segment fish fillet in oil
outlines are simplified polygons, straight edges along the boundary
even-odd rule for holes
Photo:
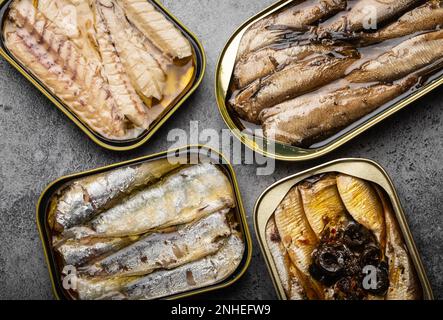
[[[443,58],[443,53],[441,49],[443,42],[443,31],[437,31],[417,36],[405,41],[377,58],[364,64],[358,69],[353,71],[347,78],[350,82],[371,82],[375,81],[386,82],[396,80],[425,67]]]
[[[403,240],[396,218],[388,199],[381,189],[377,187],[377,192],[382,202],[387,233],[386,256],[388,258],[390,286],[385,297],[386,300],[417,300],[422,298],[422,293],[416,273],[415,268],[409,256],[408,251]]]
[[[231,230],[226,218],[227,209],[209,216],[200,220],[193,224],[184,226],[177,231],[168,233],[154,233],[146,236],[131,245],[96,262],[92,265],[79,269],[80,274],[95,277],[122,276],[131,276],[148,274],[158,269],[172,269],[182,265],[202,258],[215,253],[222,247],[223,243],[222,239],[230,235]]]
[[[90,220],[101,211],[108,208],[118,200],[138,189],[144,186],[147,186],[157,181],[166,174],[179,167],[179,164],[172,164],[166,159],[162,159],[133,166],[128,166],[97,175],[95,175],[77,180],[63,189],[59,197],[55,198],[55,208],[49,219],[50,223],[54,230],[60,232],[84,223]]]
[[[157,184],[135,193],[123,201],[92,219],[87,225],[72,228],[66,231],[66,236],[73,236],[77,238],[90,237],[118,237],[145,233],[156,228],[183,224],[191,222],[218,211],[235,206],[232,187],[227,177],[215,166],[211,164],[201,164],[185,168],[170,175]]]
[[[310,225],[319,239],[323,231],[328,227],[337,229],[348,220],[345,207],[340,197],[337,187],[335,175],[329,175],[313,183],[309,182],[305,182],[299,185],[300,192],[305,214]]]
[[[230,103],[236,112],[244,119],[253,123],[258,123],[258,116],[262,110],[271,107],[288,99],[294,98],[331,82],[342,77],[345,73],[347,69],[356,59],[351,55],[356,54],[353,50],[350,56],[341,57],[319,56],[303,61],[290,64],[281,70],[266,77],[255,81],[232,97]]]
[[[38,9],[62,31],[63,31],[66,36],[71,38],[75,38],[79,37],[80,33],[78,26],[77,11],[75,6],[68,0],[38,0]]]
[[[79,49],[80,52],[91,62],[99,64],[101,60],[97,48],[96,34],[94,27],[94,16],[88,1],[82,0],[38,0],[38,9],[50,20],[68,37],[72,40]]]
[[[365,33],[362,37],[362,43],[366,45],[392,39],[398,38],[418,32],[430,31],[443,26],[443,1],[439,0],[431,0],[433,1],[428,1],[423,5],[416,8],[406,13],[396,21],[389,25],[374,33]]]
[[[100,12],[97,4],[95,4],[95,18],[99,51],[102,58],[104,73],[109,84],[109,89],[116,100],[120,113],[126,117],[137,126],[144,129],[148,129],[153,120],[150,115],[149,111],[136,91],[124,67],[122,59],[118,53],[107,24]]]
[[[266,229],[266,241],[274,262],[278,275],[286,294],[286,297],[290,300],[304,300],[306,297],[303,286],[295,275],[294,267],[285,248],[281,242],[281,239],[275,224],[275,219],[271,218],[268,223]]]
[[[77,297],[81,300],[106,300],[115,299],[117,292],[127,284],[140,278],[141,277],[117,277],[106,279],[97,279],[77,276],[75,283],[76,285],[73,291]]]
[[[241,57],[254,51],[265,47],[277,42],[286,42],[285,38],[293,32],[296,31],[306,30],[309,26],[314,24],[320,20],[346,8],[346,0],[316,0],[309,4],[295,5],[263,19],[254,24],[246,31],[241,40],[237,57]]]
[[[342,174],[337,174],[337,187],[344,204],[347,210],[354,220],[373,232],[383,251],[386,243],[386,225],[385,225],[383,209],[379,196],[373,186],[368,182],[358,178]]]
[[[313,45],[295,45],[285,48],[270,47],[261,49],[245,56],[238,61],[234,70],[234,80],[238,87],[242,88],[256,80],[264,77],[283,68],[287,65],[295,61],[302,60],[311,55],[316,54],[327,54],[336,51],[341,51],[345,49],[341,48],[335,48],[332,46],[311,44]]]
[[[55,247],[55,251],[59,254],[63,261],[64,265],[79,267],[96,259],[104,255],[112,253],[117,251],[137,240],[138,237],[129,237],[125,238],[95,239],[83,239],[78,241],[70,239],[60,245]]]
[[[122,116],[119,112],[114,99],[96,64],[89,63],[77,50],[74,44],[62,33],[41,13],[37,11],[30,0],[21,0],[12,3],[5,29],[6,45],[16,58],[25,65],[54,93],[76,114],[89,126],[104,137],[116,139],[127,136],[126,125]]]
[[[260,116],[263,122],[263,133],[269,139],[273,139],[282,143],[303,147],[309,146],[324,139],[348,126],[407,91],[417,83],[417,79],[412,77],[398,83],[356,88],[345,88],[329,93],[318,93],[289,100],[272,108],[264,110]]]
[[[141,39],[127,20],[122,9],[116,1],[108,0],[96,0],[96,5],[101,16],[105,22],[108,29],[114,45],[121,59],[123,65],[130,78],[132,83],[138,92],[148,99],[153,97],[159,100],[162,98],[166,79],[165,74],[157,62],[145,48],[143,44],[144,39]]]
[[[316,293],[318,299],[323,296],[323,290],[319,284],[310,277],[309,268],[312,259],[311,255],[313,251],[318,243],[318,239],[315,233],[312,229],[305,215],[301,197],[297,187],[293,187],[278,206],[274,214],[277,227],[279,234],[293,264],[299,271],[300,279],[304,288]]]
[[[173,23],[166,18],[163,14],[156,10],[152,4],[145,0],[118,0],[118,1],[124,9],[126,15],[131,23],[133,23],[140,31],[162,51],[173,58],[183,59],[192,56],[192,48],[187,38],[175,27]]]
[[[420,2],[420,0],[357,0],[352,9],[338,19],[322,27],[326,30],[337,32],[354,32],[377,27],[397,16],[400,15]]]
[[[156,272],[127,284],[120,291],[120,295],[130,300],[139,299],[153,299],[160,298],[200,288],[218,283],[222,281],[232,274],[239,267],[245,249],[243,240],[236,234],[232,234],[225,242],[224,246],[214,255],[208,256],[203,259],[184,265],[175,269]]]

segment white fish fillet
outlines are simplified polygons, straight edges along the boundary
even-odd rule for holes
[[[60,196],[56,199],[56,204],[54,208],[54,217],[50,216],[51,224],[54,230],[61,232],[72,227],[87,222],[104,209],[109,208],[112,203],[139,188],[145,187],[156,182],[164,175],[178,168],[180,164],[172,164],[166,159],[163,159],[144,163],[139,165],[120,168],[104,173],[83,178],[75,181],[61,191]]]
[[[360,83],[377,81],[382,82],[390,82],[404,77],[442,59],[443,55],[441,48],[443,45],[443,31],[439,30],[414,37],[403,42],[393,48],[375,59],[367,62],[358,69],[355,70],[346,78],[350,81]]]
[[[215,212],[234,206],[234,199],[232,187],[226,176],[215,166],[211,164],[202,164],[188,167],[171,175],[158,184],[133,194],[132,196],[96,217],[85,227],[75,227],[67,231],[65,235],[72,235],[78,238],[87,237],[98,237],[123,236],[141,234],[156,228],[188,223]]]
[[[164,15],[156,10],[152,4],[145,0],[118,0],[124,9],[129,21],[133,23],[140,31],[162,51],[172,57],[182,59],[192,55],[192,49],[189,42],[180,31],[176,28],[172,22],[167,19]]]
[[[290,300],[302,300],[306,299],[306,295],[298,277],[290,270],[295,268],[290,260],[289,256],[281,241],[277,228],[275,224],[275,219],[271,218],[268,222],[266,229],[266,241],[272,256],[276,268],[281,282],[286,294],[286,297]]]

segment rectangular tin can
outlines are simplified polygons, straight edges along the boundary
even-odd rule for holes
[[[416,246],[399,199],[392,181],[385,170],[378,164],[373,161],[365,159],[354,159],[350,158],[336,160],[307,170],[280,180],[269,187],[261,194],[255,204],[253,217],[255,230],[258,241],[279,299],[287,300],[287,298],[280,279],[270,251],[266,243],[266,225],[276,209],[288,192],[293,186],[306,179],[318,175],[333,172],[347,174],[376,184],[382,188],[389,197],[399,226],[413,264],[417,273],[418,279],[423,291],[423,298],[426,300],[434,300],[432,289]]]
[[[296,0],[285,0],[279,1],[265,9],[249,19],[238,28],[227,42],[220,56],[216,67],[215,82],[215,93],[219,111],[223,119],[235,137],[252,150],[257,152],[265,156],[285,161],[304,161],[318,158],[331,152],[387,118],[443,84],[443,76],[439,75],[438,77],[412,93],[400,99],[396,99],[394,103],[377,114],[357,123],[357,125],[351,125],[349,130],[330,141],[329,140],[320,146],[309,148],[303,148],[282,144],[277,142],[273,143],[264,138],[245,131],[239,118],[231,112],[230,108],[227,103],[227,97],[228,95],[238,50],[241,40],[246,30],[256,22],[288,6],[297,2]]]
[[[106,149],[116,151],[126,151],[135,149],[145,144],[159,129],[192,94],[202,82],[206,66],[206,59],[204,49],[202,45],[194,34],[187,28],[175,17],[157,0],[147,0],[159,11],[169,19],[184,35],[190,41],[195,57],[195,68],[193,80],[177,99],[168,106],[160,117],[156,119],[149,129],[136,138],[122,141],[110,140],[103,137],[98,134],[90,128],[73,113],[65,103],[64,103],[55,95],[23,65],[18,61],[6,47],[3,32],[5,17],[12,0],[0,0],[0,23],[1,27],[0,44],[0,54],[5,59],[42,93],[93,141],[100,146]]]
[[[234,216],[239,226],[245,245],[245,249],[242,260],[234,273],[220,283],[167,297],[165,299],[175,299],[184,298],[211,291],[225,288],[237,282],[246,271],[250,263],[252,254],[252,242],[249,230],[236,176],[232,166],[229,162],[223,155],[216,151],[202,146],[187,146],[182,148],[163,152],[91,170],[64,176],[50,183],[41,194],[36,207],[36,217],[40,238],[41,239],[54,295],[59,300],[71,300],[75,297],[63,288],[62,277],[61,271],[58,265],[56,256],[52,247],[52,240],[51,231],[48,222],[51,200],[54,194],[62,187],[73,180],[109,171],[123,167],[153,161],[167,157],[172,154],[176,158],[184,159],[183,162],[195,164],[198,161],[208,161],[219,166],[229,179],[232,185],[236,202],[235,212]]]

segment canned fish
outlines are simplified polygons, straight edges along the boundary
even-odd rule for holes
[[[254,222],[258,239],[278,294],[281,299],[356,299],[379,300],[402,300],[433,299],[433,293],[395,190],[391,181],[386,172],[375,162],[362,159],[343,159],[328,163],[286,178],[269,187],[257,200],[254,211]]]
[[[63,177],[50,184],[42,194],[37,205],[37,219],[55,295],[58,299],[174,299],[229,286],[240,278],[247,268],[251,257],[251,240],[235,175],[231,166],[219,153],[202,147],[188,147],[174,151],[162,153],[90,171]]]

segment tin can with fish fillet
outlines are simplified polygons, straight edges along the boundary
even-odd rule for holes
[[[251,258],[251,240],[241,197],[233,168],[223,156],[214,150],[199,146],[190,146],[59,178],[48,186],[41,195],[37,205],[37,221],[55,297],[59,299],[90,300],[105,299],[130,300],[175,299],[223,288],[233,284],[245,273]]]
[[[432,290],[393,183],[383,168],[375,162],[364,159],[339,159],[288,177],[277,182],[265,190],[258,199],[254,208],[254,222],[256,234],[269,271],[279,298],[286,300],[404,300],[433,299]]]
[[[22,74],[93,141],[104,148],[117,151],[127,151],[145,144],[201,84],[206,65],[204,49],[196,37],[161,4],[155,0],[60,0],[0,0],[0,15],[1,27],[0,54]]]
[[[248,20],[233,34],[222,51],[216,70],[215,92],[219,110],[226,124],[237,138],[251,149],[269,157],[287,161],[301,161],[313,159],[329,153],[441,85],[443,81],[442,75],[443,59],[442,42],[443,4],[436,0],[426,2],[413,0],[383,2],[370,0],[354,1],[335,0],[319,1],[315,0],[299,1],[278,1]],[[374,8],[372,20],[366,21],[368,8]]]

